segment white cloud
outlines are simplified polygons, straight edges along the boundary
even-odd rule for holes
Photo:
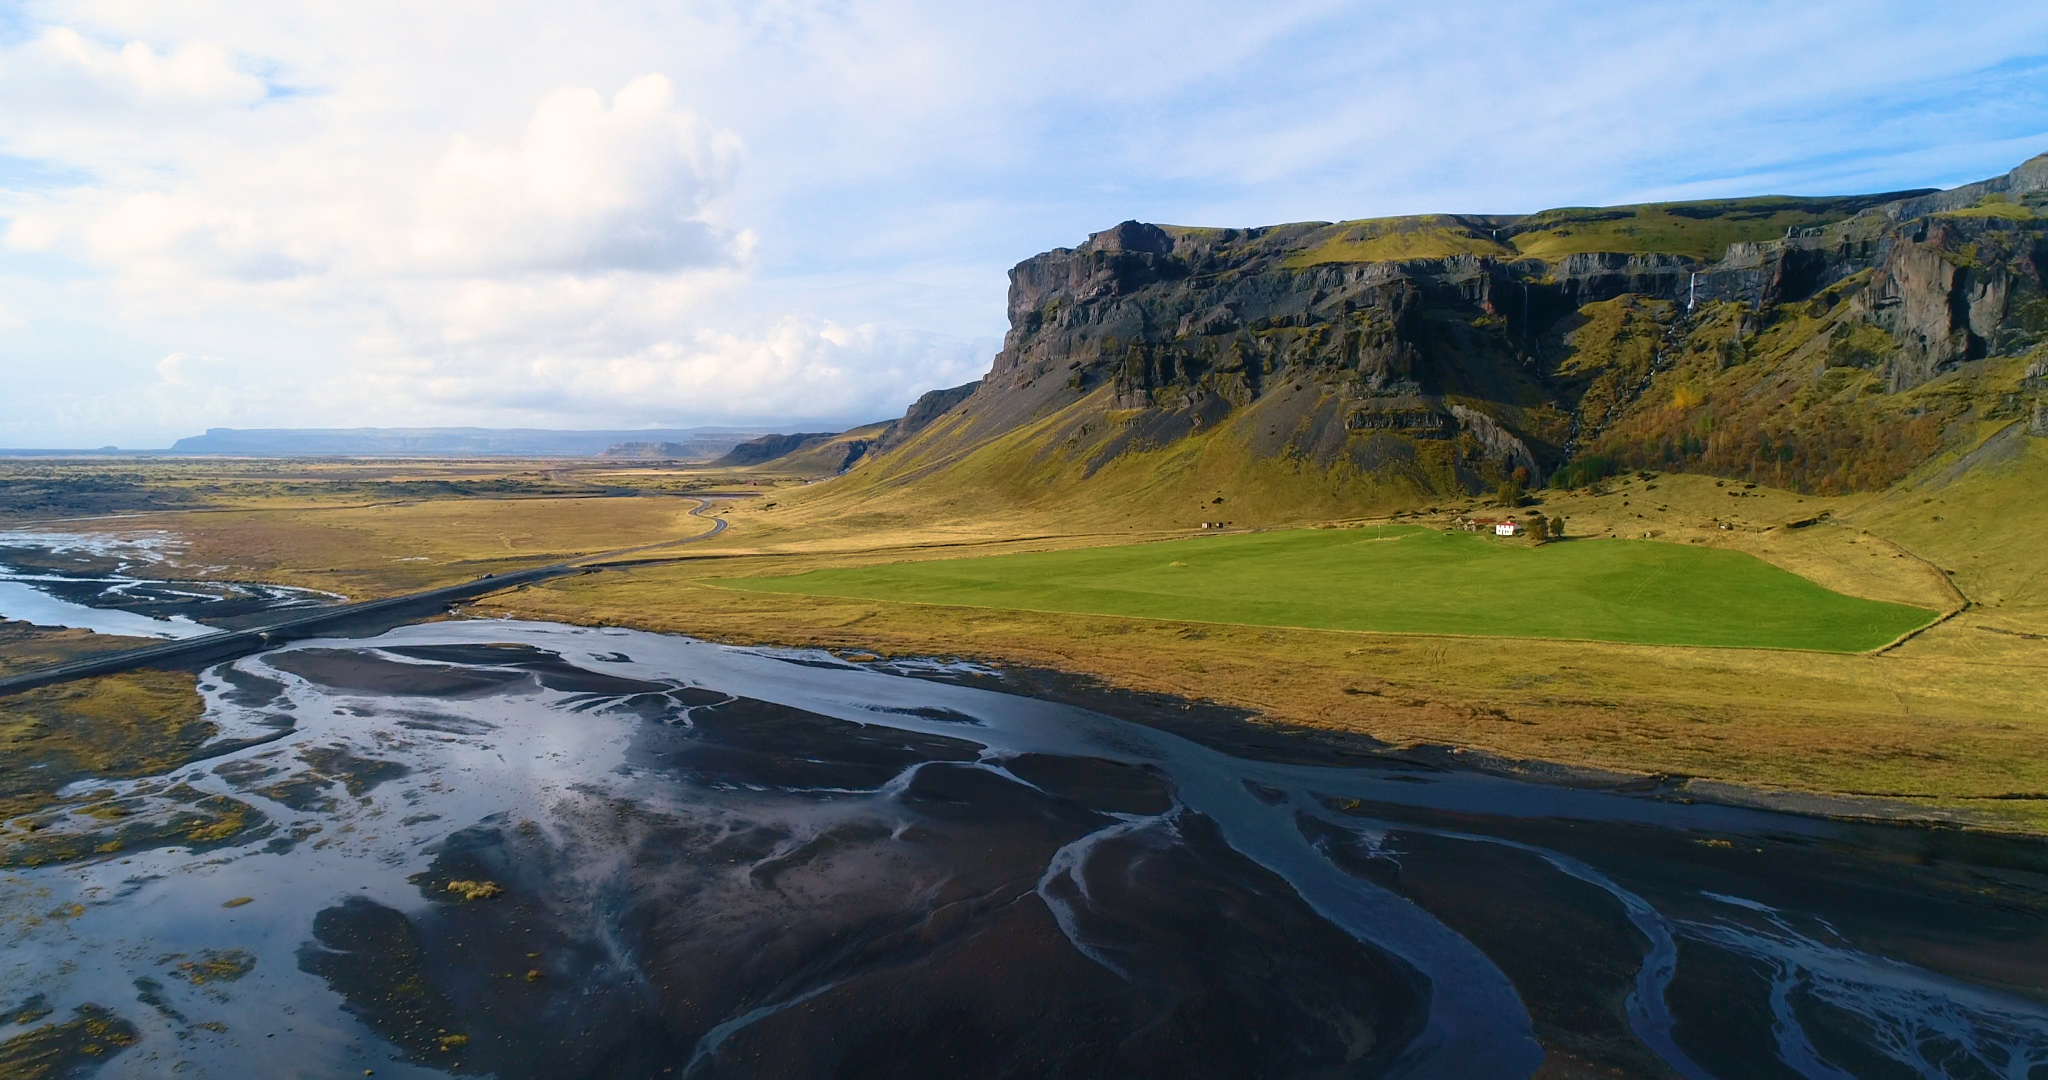
[[[1614,3],[1422,8],[1389,0],[1134,0],[1126,4],[959,5],[927,0],[686,0],[662,5],[483,0],[464,3],[45,0],[21,8],[0,60],[0,272],[49,302],[7,297],[18,325],[0,354],[0,432],[82,444],[184,435],[203,423],[650,423],[764,414],[880,416],[925,389],[978,375],[1002,330],[1005,267],[1126,217],[1228,226],[1425,210],[1514,210],[1660,195],[1911,185],[2002,170],[2043,138],[2048,7],[2012,1],[1963,20],[1923,4],[1827,0],[1791,11],[1755,0],[1680,9]]]
[[[160,48],[139,40],[117,43],[83,34],[69,26],[55,25],[13,48],[0,48],[0,147],[10,154],[53,161],[129,180],[168,164],[162,151],[166,143],[184,139],[186,151],[205,151],[210,133],[222,115],[257,110],[271,93],[264,80],[241,65],[228,49],[213,41],[183,41]]]
[[[550,350],[510,364],[480,352],[440,365],[415,386],[416,373],[397,363],[381,370],[373,385],[412,389],[428,401],[444,405],[485,405],[532,414],[608,416],[643,425],[678,416],[731,417],[801,416],[882,419],[899,412],[908,399],[935,384],[955,384],[978,376],[988,363],[985,351],[923,334],[888,330],[872,325],[852,327],[795,316],[742,332],[703,329],[619,356]]]
[[[513,357],[487,348],[447,350],[426,361],[407,351],[357,356],[343,369],[315,363],[302,370],[268,370],[211,356],[172,353],[153,365],[157,380],[118,406],[126,423],[152,416],[178,418],[191,430],[206,426],[263,426],[273,408],[292,406],[305,426],[420,425],[442,422],[451,410],[483,410],[527,424],[562,426],[666,426],[679,423],[757,422],[774,417],[886,420],[924,389],[971,380],[986,367],[988,342],[976,347],[917,333],[791,317],[742,333],[702,330],[620,354],[612,343],[597,352],[537,345]]]
[[[61,236],[61,224],[50,215],[28,212],[19,212],[10,222],[4,235],[0,235],[0,243],[15,251],[38,252],[52,248]]]
[[[98,199],[76,206],[70,225],[76,236],[66,237],[62,225],[49,226],[41,245],[45,249],[74,238],[82,254],[113,271],[117,280],[130,289],[184,291],[218,277],[263,280],[290,277],[309,268],[292,254],[298,246],[253,209],[232,200],[211,198],[202,190],[144,191],[104,201]]]
[[[131,41],[117,49],[104,47],[65,27],[50,27],[33,42],[8,54],[0,64],[0,79],[12,84],[33,79],[56,107],[74,112],[86,106],[141,102],[179,106],[244,104],[261,99],[268,92],[262,80],[236,67],[226,51],[212,42],[190,42],[163,54],[142,41]]]
[[[182,388],[210,388],[218,385],[231,370],[227,364],[218,357],[193,356],[185,353],[171,353],[156,363],[153,368],[164,384]]]
[[[588,274],[622,271],[657,272],[736,267],[749,249],[748,237],[718,221],[718,201],[732,186],[742,148],[736,135],[714,129],[676,102],[667,78],[649,73],[633,79],[607,103],[591,88],[559,88],[541,99],[518,142],[498,147],[458,132],[434,160],[374,146],[350,151],[336,132],[166,167],[159,178],[176,184],[126,192],[93,184],[61,193],[19,213],[8,230],[8,245],[20,250],[62,250],[100,265],[130,294],[177,293],[227,278],[259,282],[324,276],[332,289],[427,277],[505,278],[536,271]]]
[[[412,236],[412,252],[419,265],[475,273],[529,270],[593,271],[614,270],[659,271],[730,264],[737,253],[734,237],[706,218],[707,207],[730,187],[742,147],[733,133],[717,131],[675,104],[672,84],[658,73],[635,77],[606,104],[593,89],[562,89],[549,94],[540,104],[517,147],[488,148],[460,135],[421,191],[419,223]]]
[[[131,184],[93,183],[19,199],[4,238],[8,250],[54,254],[99,269],[108,296],[130,323],[244,319],[258,312],[353,343],[346,379],[283,358],[246,386],[223,384],[236,366],[178,350],[156,364],[155,400],[218,414],[287,406],[293,416],[243,418],[264,423],[369,421],[395,411],[454,414],[489,409],[533,409],[576,423],[561,394],[495,390],[571,364],[621,373],[610,402],[596,376],[575,378],[577,408],[600,413],[727,412],[746,397],[720,394],[714,379],[693,379],[690,402],[627,393],[662,382],[646,370],[651,363],[692,364],[692,343],[705,339],[703,305],[744,280],[754,237],[723,222],[721,201],[735,184],[745,147],[683,106],[665,75],[645,73],[628,79],[608,100],[590,87],[559,87],[537,95],[520,128],[499,138],[462,131],[390,142],[360,139],[360,129],[311,123],[271,144],[244,145],[231,138],[214,155],[187,155],[175,141],[157,149],[158,167],[130,172]],[[250,115],[243,97],[222,96],[216,125],[273,130],[271,118]],[[146,45],[86,56],[105,68],[109,56],[131,56],[140,78],[157,77]],[[324,109],[312,98],[291,107],[303,121],[318,121]],[[711,353],[742,364],[754,356],[723,341]],[[192,46],[173,56],[219,57],[222,51]],[[856,395],[833,403],[843,409],[870,404]],[[80,42],[76,34],[52,34],[43,41]]]

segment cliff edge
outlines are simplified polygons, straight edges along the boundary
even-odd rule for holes
[[[928,397],[880,443],[860,472],[874,484],[924,482],[955,471],[1027,501],[1127,472],[1106,491],[1174,487],[1179,501],[1200,490],[1302,484],[1301,499],[1323,506],[1383,507],[1485,491],[1506,481],[1579,483],[1620,468],[1680,468],[1828,493],[1886,487],[1954,441],[1970,423],[2030,417],[2045,392],[2024,361],[2048,342],[2048,154],[2002,176],[1960,188],[1824,198],[1767,197],[1501,215],[1443,215],[1221,230],[1123,222],[1077,246],[1030,257],[1010,272],[1009,334],[984,381]]]

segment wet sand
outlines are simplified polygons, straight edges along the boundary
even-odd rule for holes
[[[452,622],[286,647],[206,672],[202,681],[221,740],[265,738],[155,782],[246,803],[269,821],[265,834],[228,848],[174,847],[19,873],[5,884],[0,985],[58,1015],[0,1029],[3,1039],[97,1008],[135,1035],[103,1056],[102,1075],[259,1075],[736,1076],[2025,1076],[2048,1065],[2048,862],[2041,846],[1691,803],[1658,792],[1535,784],[1252,728],[1224,710],[1064,687],[1051,702],[1041,681],[953,663],[850,664],[821,653],[728,648],[659,635],[509,622]],[[233,981],[176,977],[193,956],[247,958]],[[156,791],[139,780],[130,800],[146,818]]]
[[[198,637],[260,619],[277,611],[335,602],[341,597],[285,586],[197,579],[183,580],[162,576],[180,545],[176,537],[156,531],[129,536],[0,530],[0,617],[42,626],[82,629],[96,634],[151,639],[178,639]]]

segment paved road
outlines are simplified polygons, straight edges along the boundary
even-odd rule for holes
[[[609,558],[702,541],[724,532],[728,522],[713,516],[713,529],[699,535],[594,554],[536,568],[481,577],[470,581],[394,597],[296,611],[291,615],[263,625],[94,655],[0,678],[0,694],[81,678],[147,667],[187,667],[212,663],[261,650],[282,641],[313,636],[339,626],[385,620],[401,622],[438,612],[451,603],[527,584],[582,572],[586,565]],[[690,515],[702,517],[711,504],[710,498],[691,496],[699,502]],[[718,498],[746,497],[719,493]]]

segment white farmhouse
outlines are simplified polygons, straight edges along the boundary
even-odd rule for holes
[[[1494,531],[1497,536],[1510,537],[1518,535],[1521,530],[1519,525],[1511,519],[1495,523]]]

